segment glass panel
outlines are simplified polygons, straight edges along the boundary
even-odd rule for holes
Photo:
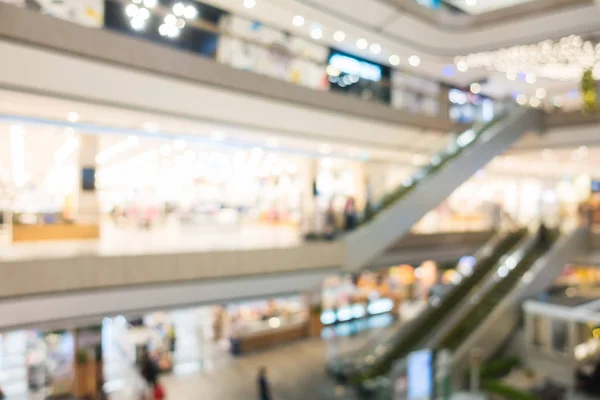
[[[565,321],[556,320],[552,320],[552,350],[563,353],[567,352],[568,338],[568,323]]]

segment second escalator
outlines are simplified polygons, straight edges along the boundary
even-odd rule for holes
[[[531,268],[538,259],[543,256],[559,237],[559,231],[550,231],[545,239],[541,241],[537,237],[533,244],[523,255],[521,259],[512,263],[505,263],[499,268],[497,272],[499,280],[493,285],[461,320],[444,337],[439,343],[438,348],[448,349],[455,352],[467,339],[469,336],[490,314],[494,308],[504,297],[510,293],[520,280]]]
[[[386,374],[391,368],[395,361],[405,356],[411,351],[416,349],[430,337],[452,312],[455,307],[459,305],[467,298],[473,287],[477,286],[497,264],[501,258],[526,236],[526,230],[522,229],[502,234],[491,247],[476,263],[472,273],[464,278],[453,290],[448,293],[439,304],[431,305],[418,317],[406,325],[384,342],[367,352],[363,352],[358,359],[354,358],[351,362],[345,364],[336,374],[340,378],[354,382],[359,382]]]

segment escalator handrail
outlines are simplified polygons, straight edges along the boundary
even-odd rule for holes
[[[454,308],[450,316],[446,317],[445,322],[429,341],[427,347],[435,347],[452,331],[456,324],[460,323],[463,319],[486,293],[497,283],[497,273],[499,268],[506,263],[509,258],[518,258],[520,263],[520,258],[527,254],[532,244],[535,244],[536,235],[531,233],[525,236],[511,249],[510,253],[503,256],[481,281],[473,287],[458,306]]]
[[[567,231],[561,231],[559,228],[559,236],[547,250],[539,257],[534,261],[528,269],[495,307],[486,318],[456,350],[452,356],[452,362],[455,366],[462,360],[464,360],[468,351],[473,348],[473,343],[478,336],[478,332],[488,329],[488,325],[515,303],[522,297],[530,283],[534,282],[536,277],[543,271],[543,266],[546,265],[547,261],[553,254],[556,249],[560,248],[573,237],[577,230],[582,228],[574,228]],[[530,250],[534,250],[537,243],[537,236]],[[529,252],[523,255],[525,259]]]
[[[366,358],[370,353],[374,353],[373,349],[381,345],[398,340],[397,337],[405,336],[408,332],[413,330],[420,324],[422,320],[428,317],[430,313],[436,309],[429,304],[426,309],[421,312],[417,317],[407,322],[401,327],[398,330],[387,335],[376,343],[374,341],[370,341],[364,345],[359,349],[354,350],[351,354],[342,355],[342,358],[350,359],[345,362]],[[511,232],[504,231],[502,232],[498,232],[473,254],[474,260],[480,260],[484,259],[492,254],[495,247],[499,245]],[[477,264],[475,264],[475,268],[477,268]],[[459,288],[458,284],[455,288]]]
[[[388,345],[387,351],[390,347],[394,347],[393,343],[397,343],[415,331],[416,327],[420,326],[423,320],[430,318],[431,313],[436,311],[441,307],[439,306],[435,307],[431,305],[424,311],[416,318],[389,337],[391,344],[386,343],[382,343],[382,345]],[[476,254],[479,255],[480,259],[484,260],[492,254],[495,246],[500,245],[502,241],[508,239],[509,235],[515,234],[517,233],[508,231],[497,234],[485,244]],[[358,371],[359,371],[379,361],[378,358],[385,356],[386,352],[382,352],[378,355],[376,354],[378,349],[376,348],[374,352],[363,357],[362,365],[354,367]],[[454,291],[459,290],[460,285],[455,287],[453,291],[446,296],[447,299]],[[426,333],[423,333],[423,338],[420,343],[427,339]],[[372,358],[368,361],[366,360]]]
[[[439,337],[435,344],[440,345],[446,342],[447,337],[455,330],[456,326],[463,322],[464,318],[477,307],[481,299],[489,292],[494,289],[499,282],[505,278],[499,277],[498,270],[504,266],[512,270],[521,263],[534,248],[537,242],[537,233],[532,232],[525,237],[517,247],[513,250],[509,256],[505,257],[503,262],[498,264],[498,267],[494,270],[489,272],[491,273],[487,280],[482,287],[478,297],[468,299],[468,306],[462,318],[457,321],[457,323],[452,326],[452,329],[448,329],[444,335]]]

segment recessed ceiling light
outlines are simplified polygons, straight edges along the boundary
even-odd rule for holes
[[[470,85],[470,91],[475,94],[479,94],[481,92],[481,88],[482,89],[480,84],[476,82],[475,82]]]
[[[80,117],[79,114],[76,112],[69,112],[67,115],[67,120],[72,123],[78,122]]]
[[[369,47],[369,50],[374,54],[378,54],[380,53],[382,49],[380,45],[376,43],[372,43]]]
[[[336,31],[333,36],[335,41],[339,42],[343,42],[345,40],[346,36],[346,34],[342,31]]]
[[[458,71],[462,72],[466,72],[468,69],[468,64],[466,60],[462,59],[456,63],[456,67]]]
[[[317,40],[321,39],[323,35],[323,30],[322,32],[321,28],[316,27],[312,29],[310,34],[313,39]]]
[[[543,88],[538,88],[536,91],[536,96],[541,99],[544,99],[546,96],[546,90]]]
[[[512,81],[516,80],[517,76],[517,73],[514,71],[509,70],[506,74],[507,79],[511,80]]]
[[[128,4],[125,9],[125,13],[128,17],[132,18],[136,16],[139,8],[134,4]]]
[[[526,76],[526,82],[530,84],[532,84],[536,82],[536,75],[532,73],[527,73]]]
[[[153,8],[157,5],[158,1],[159,0],[144,0],[143,2],[144,6],[148,7],[149,8]]]
[[[420,65],[421,61],[419,57],[415,55],[413,55],[409,57],[409,64],[414,67],[416,67]]]
[[[368,42],[366,39],[362,38],[361,38],[356,41],[356,45],[359,49],[363,50],[367,48],[368,46]]]
[[[304,17],[300,16],[301,15],[296,15],[295,17],[294,15],[292,22],[294,26],[300,27],[304,25],[305,21]]]
[[[539,98],[535,97],[531,97],[529,103],[532,107],[537,107],[541,104],[541,100]]]
[[[255,7],[256,5],[256,0],[244,0],[243,2],[243,6],[246,8],[251,9]]]
[[[185,6],[183,3],[179,2],[175,4],[174,4],[172,8],[173,14],[176,16],[180,17],[184,16],[186,7]]]
[[[517,103],[521,105],[525,105],[527,102],[527,96],[524,94],[519,94],[516,98]]]
[[[394,54],[392,54],[391,56],[390,54],[389,60],[390,64],[396,66],[400,64],[400,58],[398,55]]]
[[[194,6],[190,5],[189,5],[185,7],[184,17],[187,19],[195,19],[198,15],[198,11]]]

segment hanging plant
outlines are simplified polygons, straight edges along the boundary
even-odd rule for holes
[[[582,112],[587,114],[596,112],[597,107],[597,89],[596,82],[593,76],[591,69],[586,69],[583,73],[581,83],[582,107]]]

